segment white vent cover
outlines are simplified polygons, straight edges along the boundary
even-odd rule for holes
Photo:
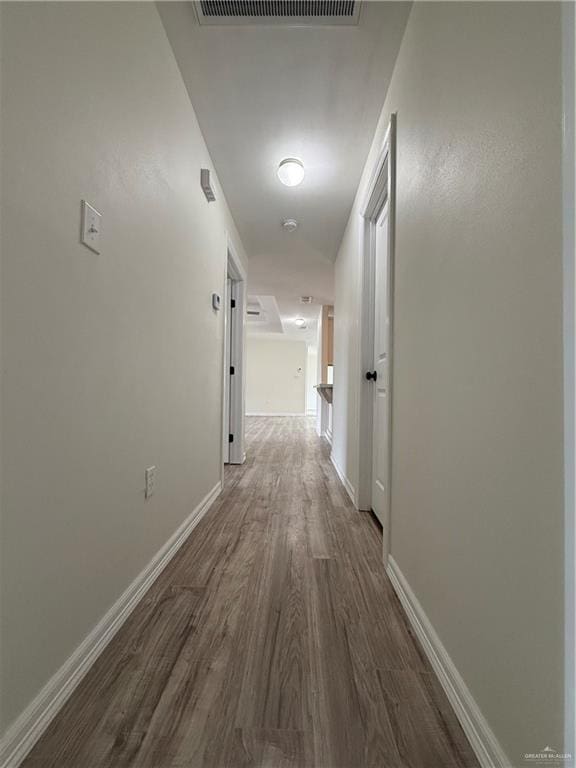
[[[194,0],[193,4],[196,10],[198,20],[201,25],[226,24],[285,24],[293,26],[342,25],[358,25],[361,0]]]
[[[303,304],[307,305],[312,304],[313,300],[313,296],[301,296],[300,299],[300,303]]]

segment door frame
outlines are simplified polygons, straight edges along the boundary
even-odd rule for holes
[[[229,464],[242,464],[246,459],[244,434],[245,430],[245,361],[246,299],[246,271],[229,237],[227,237],[227,251],[226,268],[223,284],[224,307],[222,403],[222,474],[226,453]],[[232,325],[232,334],[228,326],[228,306],[232,298],[235,302],[234,315],[235,321]],[[234,365],[234,375],[230,375],[226,362],[228,338],[229,339],[230,365]],[[227,400],[229,400],[229,412],[228,429],[226,429],[226,415],[225,410],[228,406]],[[228,294],[227,283],[228,278],[232,281],[230,295]],[[230,433],[234,435],[234,441],[230,444],[227,437]]]
[[[562,34],[563,145],[562,150],[563,176],[563,288],[564,362],[564,471],[565,527],[565,646],[564,668],[565,672],[565,695],[564,752],[574,753],[576,736],[576,710],[573,693],[576,683],[576,665],[574,651],[576,632],[576,564],[575,555],[576,457],[576,413],[575,396],[576,368],[575,307],[576,301],[575,262],[576,224],[574,215],[575,193],[575,109],[576,95],[574,74],[576,29],[576,15],[573,3],[563,3],[561,12]]]
[[[227,271],[223,301],[224,321],[224,336],[223,403],[222,462],[224,464],[230,463],[230,447],[229,436],[231,429],[230,421],[231,401],[230,391],[231,375],[225,375],[231,364],[231,339],[230,328],[232,317],[231,299],[232,293],[232,281]]]
[[[393,424],[392,418],[394,347],[395,228],[396,198],[395,193],[396,171],[396,113],[392,113],[381,149],[374,163],[367,191],[361,209],[361,252],[362,256],[360,292],[360,391],[358,401],[359,453],[357,508],[370,511],[372,496],[373,385],[365,379],[365,372],[371,370],[374,353],[374,321],[375,227],[376,221],[384,206],[388,204],[388,247],[390,336],[389,341],[389,435],[389,459],[388,476],[389,480],[387,521],[388,525],[383,537],[383,560],[387,565],[391,541],[391,507]]]

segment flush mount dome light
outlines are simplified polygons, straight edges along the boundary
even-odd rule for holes
[[[298,222],[294,219],[287,219],[282,222],[282,226],[285,231],[290,232],[294,232],[298,227]]]
[[[295,325],[301,328],[305,326],[306,322],[304,318],[300,317],[299,317],[294,320]]]
[[[277,173],[280,180],[283,184],[290,187],[299,185],[303,180],[305,174],[303,162],[296,158],[285,158],[280,162]]]

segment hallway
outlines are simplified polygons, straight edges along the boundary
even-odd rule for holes
[[[316,436],[311,418],[248,418],[246,464],[227,468],[225,491],[194,531],[23,763],[26,768],[154,768],[247,766],[341,768],[471,768],[478,764],[438,683],[411,634],[380,560],[380,532],[370,516],[353,508],[331,464],[327,444]]]
[[[0,437],[0,768],[530,768],[541,761],[576,768],[575,379],[575,73],[576,2],[425,2],[421,0],[180,0],[173,2],[0,2]]]

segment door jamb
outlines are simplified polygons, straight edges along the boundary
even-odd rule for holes
[[[222,464],[230,463],[230,444],[229,440],[230,428],[230,404],[231,400],[230,391],[230,381],[231,377],[226,373],[231,363],[231,344],[230,331],[231,313],[232,311],[230,306],[231,296],[232,281],[227,271],[224,287],[223,302],[224,326],[224,344],[223,377],[222,441]]]
[[[574,553],[575,541],[575,471],[576,467],[575,374],[576,347],[575,334],[575,259],[576,225],[574,216],[575,186],[574,166],[576,149],[575,142],[575,106],[576,96],[574,72],[576,27],[576,15],[573,3],[563,3],[561,16],[562,28],[562,75],[563,121],[562,171],[563,179],[563,284],[564,364],[564,471],[565,537],[565,644],[564,663],[565,693],[564,752],[575,754],[576,716],[574,697],[574,688],[576,684],[576,664],[574,654],[574,646],[576,631],[576,573]]]
[[[390,318],[389,361],[389,463],[388,528],[383,537],[383,561],[387,565],[391,541],[391,525],[392,445],[393,427],[392,418],[394,334],[395,210],[396,152],[396,113],[392,113],[379,156],[374,164],[366,196],[360,210],[362,219],[361,240],[362,265],[360,303],[361,310],[360,325],[360,390],[358,403],[359,453],[357,505],[359,509],[370,510],[372,485],[373,388],[365,378],[365,372],[371,368],[374,354],[374,280],[375,258],[374,226],[376,218],[387,202],[389,209],[388,241]]]
[[[223,376],[230,378],[230,405],[229,430],[234,436],[234,441],[229,444],[229,464],[242,464],[245,459],[244,426],[245,406],[245,326],[246,304],[246,271],[229,237],[227,235],[227,252],[226,273],[224,277],[224,294],[228,303],[232,298],[235,302],[235,321],[232,325],[232,333],[230,339],[230,364],[234,366],[234,375],[231,376],[223,365]],[[223,408],[222,424],[224,425],[224,415],[226,388],[225,382],[223,377],[222,394]],[[232,280],[230,296],[227,295],[226,284],[227,277]],[[224,337],[223,341],[224,353],[224,360],[226,355],[225,348],[226,340]],[[224,332],[229,333],[225,323]],[[229,436],[223,434],[223,441]]]

